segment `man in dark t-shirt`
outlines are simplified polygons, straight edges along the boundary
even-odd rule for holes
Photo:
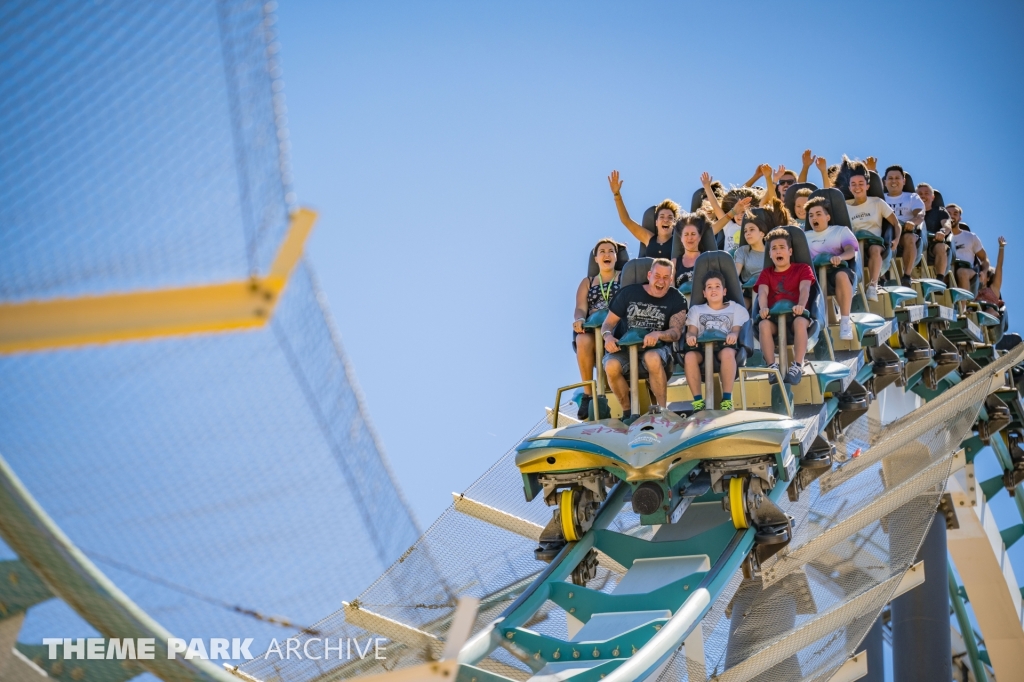
[[[680,339],[685,327],[687,306],[685,298],[674,286],[674,266],[670,260],[660,258],[653,261],[646,284],[635,284],[620,289],[609,305],[609,313],[601,329],[606,351],[604,366],[611,387],[624,410],[623,419],[630,418],[629,353],[619,346],[615,332],[621,321],[625,323],[621,333],[631,329],[641,329],[646,331],[639,357],[648,374],[648,380],[657,404],[667,407],[667,380],[673,369],[671,344]]]
[[[949,246],[947,240],[951,230],[951,223],[950,216],[944,207],[936,205],[934,189],[928,183],[920,183],[917,187],[917,193],[926,205],[925,220],[928,240],[927,253],[930,261],[935,267],[936,277],[943,277],[948,267]]]

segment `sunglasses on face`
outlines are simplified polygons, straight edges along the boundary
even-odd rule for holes
[[[779,181],[778,185],[781,186],[786,185],[790,185],[795,184],[793,180],[784,179]]]

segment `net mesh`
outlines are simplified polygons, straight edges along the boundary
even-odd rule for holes
[[[420,536],[364,414],[358,391],[309,264],[299,262],[268,325],[258,330],[160,339],[0,357],[0,453],[41,506],[93,563],[141,608],[178,638],[252,637],[254,654],[296,628],[309,625],[374,580]],[[0,4],[0,157],[0,303],[240,280],[266,272],[284,237],[295,201],[288,172],[285,111],[272,4],[247,0],[178,0],[162,3],[12,1]],[[19,635],[21,645],[39,644],[44,637],[82,637],[100,634],[62,601],[51,599],[30,607]],[[0,542],[0,560],[16,560],[14,553]],[[60,661],[36,660],[53,673]]]
[[[15,0],[0,5],[0,100],[6,104],[0,112],[0,217],[4,249],[0,250],[0,301],[13,301],[243,279],[267,268],[287,226],[287,214],[294,201],[287,172],[283,93],[270,7],[251,0],[186,0],[142,4],[121,0],[87,3],[62,0],[44,3]]]

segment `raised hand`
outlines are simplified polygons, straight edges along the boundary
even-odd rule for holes
[[[823,173],[827,173],[828,166],[827,161],[824,157],[818,156],[820,157],[816,157],[814,162],[817,168]]]
[[[734,216],[739,216],[746,212],[750,205],[752,201],[752,197],[746,196],[737,201],[732,210]]]
[[[804,168],[808,168],[812,166],[816,158],[813,154],[811,149],[806,149],[803,153],[801,158],[802,162]]]
[[[766,182],[770,182],[772,177],[772,169],[771,164],[765,163],[758,166],[758,172],[760,176],[765,178]]]
[[[620,179],[619,173],[617,170],[613,170],[611,174],[608,176],[608,180],[611,191],[615,195],[619,194],[623,183]]]
[[[775,181],[776,185],[786,171],[787,170],[783,164],[780,164],[774,173],[773,177],[774,183]]]
[[[868,156],[865,160],[865,165],[869,171],[877,171],[877,158],[872,156]]]
[[[1000,247],[1005,247],[1007,243],[1006,237],[1001,236],[999,237],[998,238],[998,243]]]
[[[762,164],[757,167],[757,168],[753,177],[754,177],[755,180],[760,177],[764,176],[763,167],[767,164]],[[769,169],[770,171],[770,167],[769,165]]]
[[[700,178],[702,186],[706,189],[710,187],[713,177],[706,171],[701,174]]]

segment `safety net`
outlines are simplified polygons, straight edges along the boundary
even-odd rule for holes
[[[253,654],[299,627],[307,626],[376,579],[420,534],[381,451],[310,266],[299,260],[269,321],[253,331],[201,334],[0,355],[0,455],[42,509],[98,569],[136,605],[177,638],[253,638]],[[0,305],[244,280],[265,275],[286,234],[295,203],[288,171],[284,102],[272,3],[243,0],[180,0],[158,3],[13,1],[0,4],[0,148]],[[43,589],[9,581],[0,586],[0,603],[24,605],[0,614],[0,620],[27,610],[17,644],[28,658],[54,674],[91,663],[53,660],[39,654],[42,637],[72,638],[99,635],[91,622]],[[4,575],[22,575],[22,557],[0,542]]]

